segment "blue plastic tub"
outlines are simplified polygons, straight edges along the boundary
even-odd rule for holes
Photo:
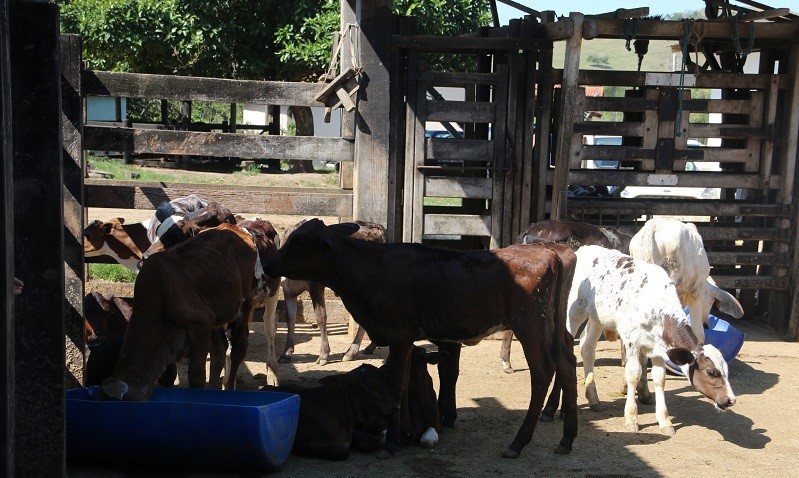
[[[67,459],[74,462],[111,464],[121,466],[168,467],[230,470],[235,469],[259,470],[279,468],[287,458],[295,439],[299,410],[299,396],[290,393],[251,391],[230,391],[176,388],[156,388],[150,401],[100,401],[98,387],[70,389],[66,393],[66,439]]]
[[[726,362],[731,362],[737,355],[741,349],[745,339],[745,334],[735,328],[726,321],[711,314],[708,316],[707,327],[705,330],[705,343],[713,345],[721,352]],[[665,365],[668,370],[679,375],[683,375],[681,369],[671,362],[667,360]]]

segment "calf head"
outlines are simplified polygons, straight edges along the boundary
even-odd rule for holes
[[[680,366],[684,374],[695,388],[713,402],[716,408],[723,411],[737,402],[728,380],[728,367],[720,351],[714,345],[704,344],[696,351],[692,352],[683,348],[675,348],[667,351],[668,356],[671,361]]]
[[[146,316],[133,315],[123,342],[117,365],[112,375],[103,381],[101,387],[103,398],[138,401],[147,400],[151,397],[156,382],[168,365],[180,359],[189,347],[188,330],[157,317],[153,320]]]
[[[108,256],[136,273],[135,264],[142,258],[142,252],[123,228],[124,218],[117,218],[106,222],[95,220],[84,229],[84,256],[89,257]]]
[[[360,225],[353,223],[344,223],[327,226],[320,219],[311,219],[302,224],[287,236],[281,248],[264,265],[264,269],[267,275],[274,277],[285,277],[298,280],[311,280],[325,283],[321,266],[334,252],[336,236],[351,236],[360,229]]]
[[[378,434],[386,429],[393,402],[387,385],[381,377],[380,369],[370,364],[363,364],[351,371],[344,374],[330,375],[319,379],[320,384],[332,390],[346,389],[351,410],[354,414],[354,421],[357,429],[373,435]]]

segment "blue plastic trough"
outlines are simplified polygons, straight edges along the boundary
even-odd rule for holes
[[[707,327],[705,330],[705,343],[713,345],[721,352],[724,359],[729,363],[736,357],[743,345],[745,338],[745,334],[734,327],[726,321],[711,314],[708,316]],[[665,365],[668,370],[678,375],[683,375],[681,369],[671,362],[667,360]]]
[[[106,401],[98,399],[98,387],[72,389],[66,392],[66,437],[67,459],[74,462],[111,464],[117,466],[131,466],[231,470],[261,470],[278,468],[285,462],[294,442],[299,414],[299,396],[287,393],[252,391],[230,391],[176,388],[156,388],[150,401]]]

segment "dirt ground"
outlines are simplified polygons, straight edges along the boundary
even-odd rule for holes
[[[347,461],[334,462],[290,456],[280,471],[262,475],[343,477],[382,476],[480,477],[489,476],[649,477],[694,476],[707,473],[717,476],[792,476],[799,465],[798,409],[794,401],[799,391],[799,344],[785,342],[764,327],[737,320],[733,324],[748,335],[739,357],[730,364],[731,384],[739,402],[727,412],[720,413],[682,377],[667,376],[666,401],[677,433],[671,438],[660,434],[654,414],[654,405],[639,405],[639,419],[643,429],[637,435],[623,431],[624,399],[619,392],[623,369],[618,365],[618,343],[600,341],[597,354],[597,384],[605,410],[593,413],[580,393],[578,404],[579,430],[572,454],[563,456],[552,453],[563,431],[560,422],[539,424],[530,443],[516,460],[501,458],[501,453],[510,442],[522,421],[530,395],[529,375],[520,345],[514,343],[512,357],[516,373],[503,374],[498,357],[500,341],[490,339],[463,350],[458,388],[458,419],[455,430],[445,430],[437,447],[433,451],[412,446],[403,448],[390,460],[378,460],[373,453],[353,452]],[[281,379],[310,383],[325,375],[349,370],[364,361],[380,366],[388,351],[379,348],[375,355],[348,362],[340,361],[349,343],[346,324],[333,324],[331,340],[332,362],[323,367],[315,364],[319,344],[318,331],[309,324],[300,324],[293,363],[280,365]],[[229,476],[262,476],[258,473],[221,475],[217,473],[136,471],[69,465],[70,478],[161,476],[204,477]],[[240,376],[241,388],[256,389],[262,382],[253,377],[265,372],[262,358],[265,344],[260,321],[251,324],[250,352]],[[280,323],[277,336],[278,350],[282,350],[286,324]],[[578,381],[583,377],[578,347]],[[437,385],[436,368],[429,368]]]

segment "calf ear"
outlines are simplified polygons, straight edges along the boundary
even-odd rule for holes
[[[695,356],[688,349],[682,348],[676,348],[667,350],[667,355],[672,362],[678,365],[684,365],[693,363],[695,360]]]
[[[740,318],[744,316],[744,311],[741,305],[737,299],[729,293],[717,287],[708,280],[706,284],[706,289],[713,299],[716,306],[721,312],[729,315],[735,318]]]
[[[346,236],[350,236],[359,230],[361,228],[358,224],[350,222],[345,223],[335,224],[328,226],[329,230],[335,233]]]

